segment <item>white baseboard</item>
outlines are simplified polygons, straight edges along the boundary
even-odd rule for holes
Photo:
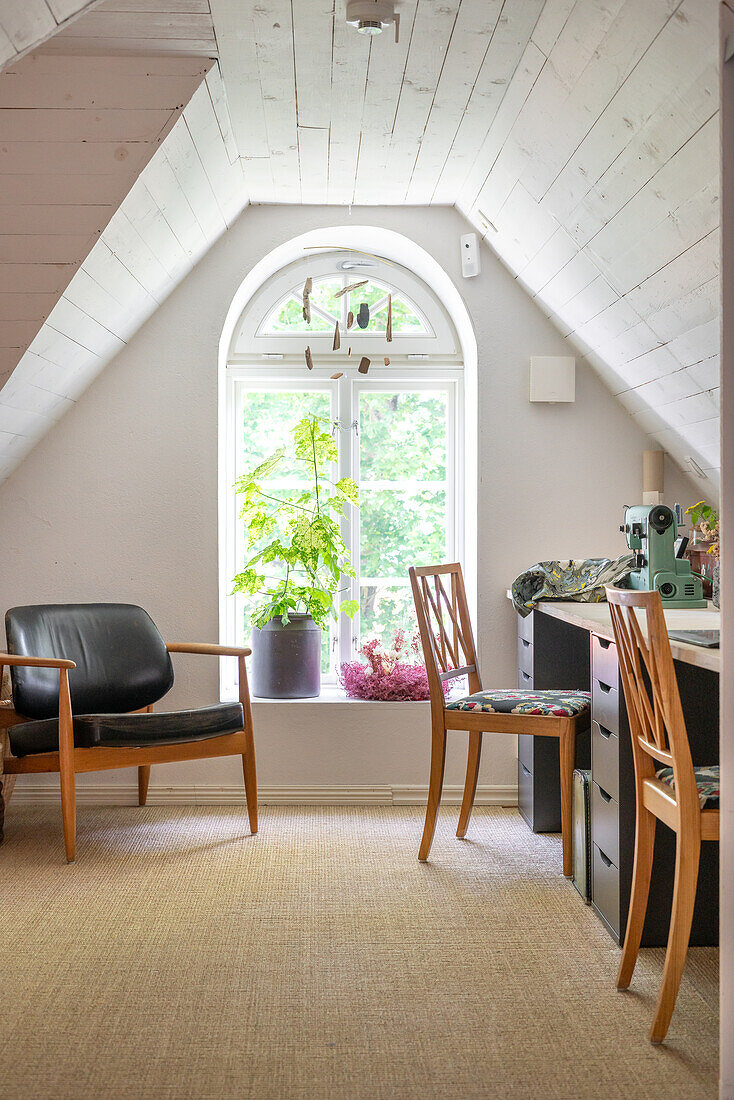
[[[423,785],[343,786],[261,787],[258,793],[259,805],[322,805],[355,806],[378,805],[413,806],[426,805],[427,787]],[[150,786],[148,793],[147,805],[241,805],[244,801],[243,786]],[[138,805],[137,784],[90,784],[76,786],[77,805]],[[55,786],[19,782],[14,789],[10,804],[32,805],[59,803],[59,788]],[[477,788],[475,806],[517,806],[517,786],[485,785]],[[460,805],[463,788],[458,785],[445,785],[441,802],[447,805]]]

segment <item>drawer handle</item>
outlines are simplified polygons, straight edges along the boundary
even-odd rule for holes
[[[531,773],[521,761],[518,761],[523,772],[528,777]]]
[[[604,739],[609,740],[613,734],[612,732],[605,727],[599,723],[596,723],[600,734]]]
[[[608,804],[612,802],[612,796],[610,795],[602,788],[597,784],[599,792],[603,800]]]
[[[604,683],[598,680],[597,682],[600,688],[603,693],[608,694],[612,690],[611,686]]]
[[[612,867],[612,860],[607,857],[601,849],[598,849],[601,858],[603,862],[606,867]]]
[[[526,673],[524,670],[520,670],[521,674],[524,678],[524,679],[529,680],[530,678],[530,674]]]
[[[527,640],[523,638],[521,638],[522,645],[525,647],[529,647],[531,643]]]
[[[597,637],[597,641],[601,648],[608,649],[612,644],[611,640],[599,637]]]

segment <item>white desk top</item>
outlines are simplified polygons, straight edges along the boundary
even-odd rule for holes
[[[606,638],[613,639],[613,631],[608,603],[587,603],[572,601],[549,601],[539,601],[535,608],[538,612],[554,617]],[[675,609],[663,611],[669,630],[720,629],[720,612],[709,602],[706,609]],[[674,659],[720,673],[721,661],[720,650],[691,645],[671,639],[670,645]]]

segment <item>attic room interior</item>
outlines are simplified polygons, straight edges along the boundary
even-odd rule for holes
[[[596,1095],[734,1098],[734,737],[734,617],[734,385],[723,368],[734,358],[734,0],[0,0],[0,594],[5,623],[0,700],[0,1081],[7,1100],[122,1098],[589,1100]]]

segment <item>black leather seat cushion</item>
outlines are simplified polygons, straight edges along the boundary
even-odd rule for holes
[[[202,740],[242,730],[244,721],[243,709],[240,703],[214,705],[185,711],[155,713],[78,715],[73,718],[75,747],[141,747]],[[56,718],[19,724],[10,728],[9,733],[11,750],[14,756],[19,757],[37,753],[58,751],[58,724]]]

